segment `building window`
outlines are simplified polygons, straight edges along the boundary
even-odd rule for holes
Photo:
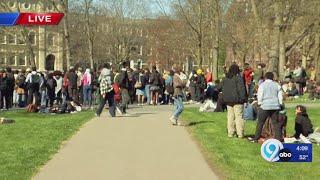
[[[49,46],[54,46],[54,38],[53,34],[49,33],[51,34],[48,34],[47,41]]]
[[[16,3],[14,2],[8,2],[8,6],[11,8],[14,8],[16,5]]]
[[[19,45],[21,45],[25,44],[25,41],[23,37],[21,36],[19,36],[17,40]]]
[[[0,65],[6,65],[6,61],[4,60],[6,60],[5,57],[5,53],[0,53]]]
[[[140,46],[139,51],[139,55],[141,55],[142,57],[143,53],[143,46]]]
[[[147,56],[148,54],[148,56],[152,56],[152,53],[153,49],[151,48],[149,49],[148,50]]]
[[[26,66],[26,58],[25,54],[21,53],[20,55],[19,53],[18,60],[18,65],[21,66]]]
[[[8,43],[11,44],[16,44],[16,36],[12,34],[8,34],[7,36],[8,40]]]
[[[23,3],[23,8],[28,9],[32,8],[31,7],[31,4],[27,2],[25,3]]]
[[[8,56],[7,66],[8,65],[10,65],[15,66],[16,64],[16,59],[15,55],[11,54]]]
[[[2,35],[0,36],[1,40],[0,38],[1,44],[6,44],[6,36],[4,35]]]
[[[36,36],[34,32],[30,32],[29,35],[29,40],[32,45],[35,45],[36,43]]]
[[[51,11],[55,10],[54,9],[53,5],[48,5],[47,8],[47,10]]]

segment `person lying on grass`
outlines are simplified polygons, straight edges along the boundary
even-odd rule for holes
[[[300,135],[307,137],[314,132],[313,130],[313,126],[309,117],[307,113],[307,111],[306,107],[302,106],[303,105],[298,105],[295,110],[296,111],[295,128],[295,132],[294,136],[296,139],[300,139]]]

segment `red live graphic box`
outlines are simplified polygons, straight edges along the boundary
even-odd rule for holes
[[[63,17],[64,17],[64,14],[62,13],[21,13],[16,23],[18,25],[23,25],[27,26],[32,25],[58,25]]]

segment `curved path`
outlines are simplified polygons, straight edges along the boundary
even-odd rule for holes
[[[128,110],[132,115],[129,117],[119,117],[112,119],[104,112],[102,117],[96,118],[87,123],[79,132],[63,145],[61,149],[40,171],[33,179],[40,180],[88,180],[92,179],[97,180],[197,180],[213,180],[218,179],[207,164],[197,146],[191,139],[184,127],[175,127],[170,125],[168,119],[171,113],[172,107],[166,106],[158,106],[156,107],[135,107]]]

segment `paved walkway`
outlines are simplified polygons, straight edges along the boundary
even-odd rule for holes
[[[170,125],[168,118],[171,112],[171,107],[165,106],[159,106],[128,109],[133,117],[119,117],[111,119],[104,112],[102,117],[96,118],[89,122],[69,141],[65,143],[61,149],[40,171],[34,178],[38,180],[125,180],[213,180],[218,179],[209,167],[202,156],[200,151],[197,146],[191,139],[184,127],[175,127]]]

